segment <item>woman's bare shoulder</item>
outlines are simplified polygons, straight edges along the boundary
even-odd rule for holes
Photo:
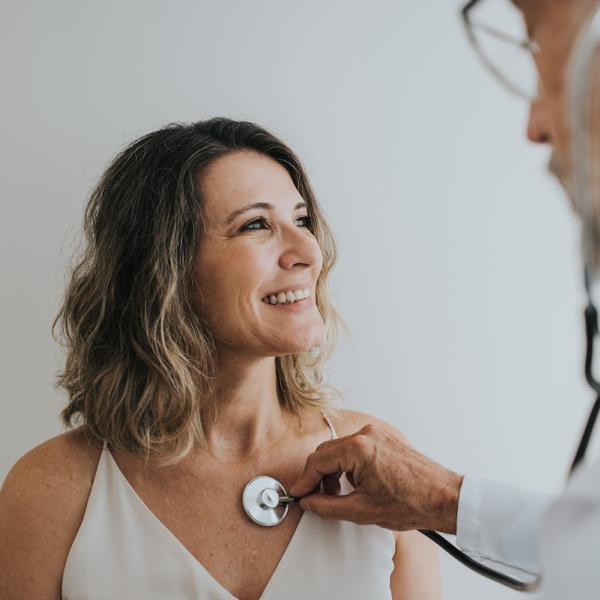
[[[78,488],[91,487],[100,452],[102,448],[100,444],[90,441],[85,437],[80,427],[58,435],[45,441],[31,449],[18,459],[7,475],[2,488],[2,492],[24,482],[40,487],[52,487],[59,483],[65,493]]]
[[[21,598],[60,598],[60,584],[67,556],[83,517],[101,450],[99,445],[87,441],[80,430],[76,429],[56,436],[31,449],[18,459],[7,475],[0,490],[0,537],[3,541],[0,549],[0,597]]]
[[[353,434],[370,424],[402,439],[406,441],[406,437],[393,425],[368,413],[354,410],[343,409],[339,411],[339,415],[335,414],[331,414],[330,416],[338,437],[342,437]]]

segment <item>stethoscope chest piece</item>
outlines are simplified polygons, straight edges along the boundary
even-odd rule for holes
[[[287,495],[286,491],[282,484],[277,480],[268,476],[258,476],[249,481],[245,486],[242,500],[245,511],[249,518],[256,523],[263,526],[273,526],[279,524],[285,517],[288,511],[288,504],[291,499]]]

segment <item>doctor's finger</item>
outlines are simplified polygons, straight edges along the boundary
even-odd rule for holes
[[[300,508],[311,512],[323,519],[332,519],[350,521],[361,525],[375,523],[374,519],[370,510],[361,495],[356,492],[352,492],[342,496],[335,496],[324,494],[311,494],[303,498],[299,503]]]
[[[321,480],[326,475],[331,475],[346,471],[353,471],[355,463],[355,453],[350,444],[338,444],[337,446],[314,452],[308,456],[304,470],[301,476],[290,488],[290,494],[297,496],[302,496],[310,492]]]

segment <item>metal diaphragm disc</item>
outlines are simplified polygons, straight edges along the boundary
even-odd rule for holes
[[[286,490],[278,480],[268,476],[258,476],[249,481],[245,486],[242,499],[244,508],[246,513],[252,521],[263,526],[273,526],[279,524],[287,514],[288,510],[288,503],[279,504],[279,500],[281,496],[287,496]]]

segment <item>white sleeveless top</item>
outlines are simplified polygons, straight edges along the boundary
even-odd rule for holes
[[[129,483],[114,460],[105,442],[97,468],[83,519],[68,555],[62,579],[62,596],[64,600],[238,600],[231,593],[221,586],[163,523],[147,507]],[[349,522],[323,519],[306,510],[302,515],[292,538],[259,600],[293,600],[342,598],[346,600],[385,599],[391,600],[390,577],[394,568],[395,539],[391,531],[374,525],[357,525]],[[354,490],[344,473],[340,480],[342,495]],[[338,437],[328,416],[322,413],[332,432],[332,439]]]

